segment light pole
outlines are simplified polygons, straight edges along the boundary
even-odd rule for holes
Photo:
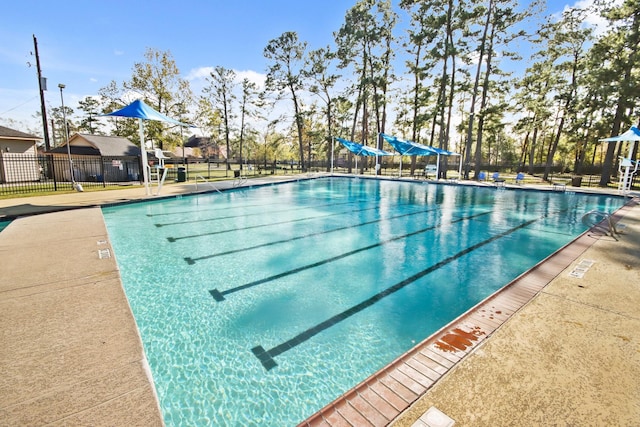
[[[81,185],[75,182],[74,174],[73,169],[73,162],[71,157],[69,139],[67,124],[65,106],[64,108],[63,90],[66,86],[63,84],[57,84],[60,90],[62,111],[63,115],[63,124],[69,162],[70,171],[70,175],[73,187],[75,189],[80,192],[84,191],[83,190]]]

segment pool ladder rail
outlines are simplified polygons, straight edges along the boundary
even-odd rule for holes
[[[246,176],[243,176],[239,174],[234,174],[234,179],[232,184],[233,188],[237,188],[242,186],[246,184],[247,180]],[[195,183],[196,191],[198,190],[198,181],[200,180],[212,187],[211,188],[221,194],[221,192],[214,184],[201,175],[196,175],[195,179]]]
[[[236,188],[243,186],[247,181],[247,177],[243,175],[240,174],[240,171],[234,171],[234,176],[233,187]]]
[[[196,192],[198,189],[198,180],[202,180],[205,184],[207,184],[212,187],[211,188],[219,193],[221,193],[221,192],[213,183],[208,181],[206,178],[201,175],[196,175],[195,180],[195,186]]]
[[[592,228],[599,228],[604,225],[608,228],[605,234],[615,238],[615,235],[619,235],[620,233],[617,229],[611,215],[608,213],[596,210],[592,210],[585,213],[582,217],[582,223]]]

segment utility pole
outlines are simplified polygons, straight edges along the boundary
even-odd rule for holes
[[[46,111],[44,95],[44,91],[46,90],[46,78],[42,77],[37,44],[37,40],[35,35],[33,35],[36,63],[39,86],[40,99],[41,105],[41,111],[43,127],[45,146],[46,151],[49,151],[51,147],[49,137],[48,127]]]

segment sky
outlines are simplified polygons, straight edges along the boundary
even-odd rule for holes
[[[114,81],[120,85],[131,78],[134,64],[143,61],[147,48],[171,52],[183,78],[188,79],[195,94],[203,85],[207,70],[218,65],[234,70],[239,76],[251,76],[258,80],[266,73],[267,62],[263,55],[264,46],[287,30],[297,32],[300,40],[307,41],[312,50],[332,44],[333,34],[343,24],[346,13],[357,0],[183,0],[176,2],[160,0],[142,2],[137,0],[72,0],[58,1],[19,0],[3,3],[3,24],[0,28],[0,124],[7,125],[7,119],[30,127],[24,131],[38,129],[39,119],[33,117],[40,108],[34,41],[36,36],[42,75],[47,78],[46,105],[50,108],[60,107],[61,102],[77,111],[78,100],[98,94],[99,89]],[[567,6],[593,0],[548,0],[547,14],[557,13]],[[405,16],[397,7],[399,0],[391,0],[394,7]],[[64,84],[62,98],[58,84]]]

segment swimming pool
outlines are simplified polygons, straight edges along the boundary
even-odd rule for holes
[[[103,208],[104,214],[126,292],[139,328],[167,425],[295,425],[579,235],[585,228],[580,217],[589,210],[612,212],[624,203],[623,198],[564,193],[523,191],[350,178],[325,178],[246,189]]]
[[[11,220],[0,220],[0,232],[5,228],[11,223]]]

